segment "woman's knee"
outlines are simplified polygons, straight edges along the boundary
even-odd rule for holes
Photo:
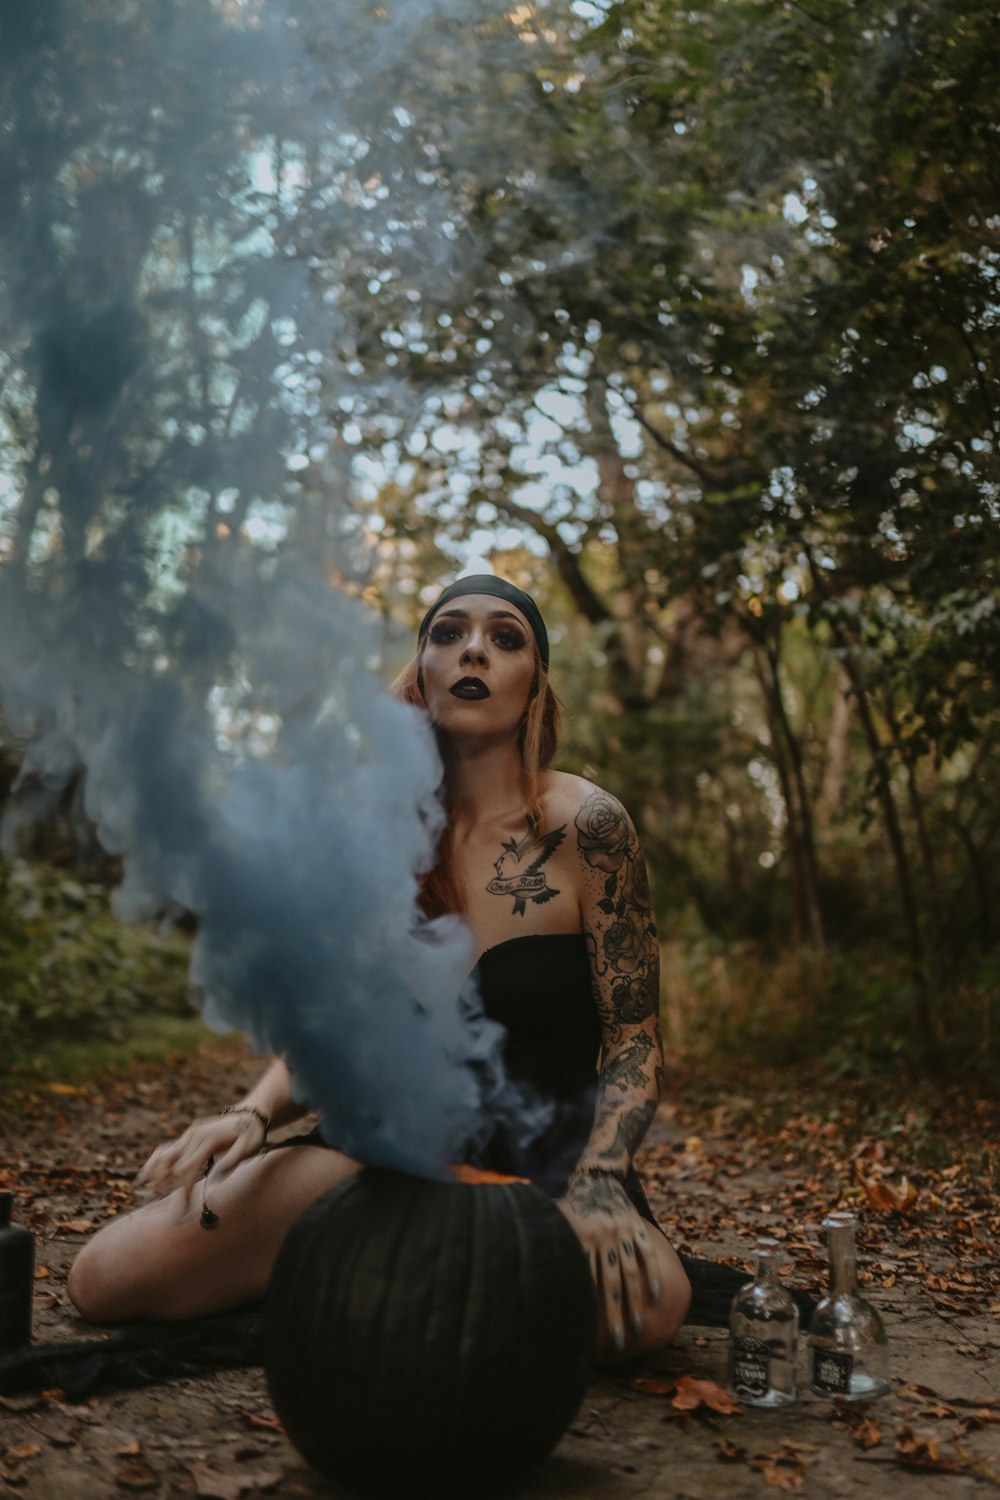
[[[692,1292],[690,1281],[681,1266],[676,1266],[664,1277],[661,1294],[649,1320],[648,1335],[652,1341],[652,1347],[661,1347],[673,1342],[682,1325],[690,1307]]]
[[[113,1322],[124,1315],[118,1310],[121,1300],[121,1282],[114,1275],[99,1234],[80,1251],[70,1269],[67,1284],[68,1293],[80,1316],[88,1321],[98,1323]]]
[[[660,1294],[655,1301],[647,1301],[642,1310],[641,1327],[636,1331],[630,1330],[623,1349],[614,1348],[609,1338],[603,1341],[598,1351],[599,1363],[618,1365],[651,1354],[673,1342],[688,1312],[692,1294],[690,1283],[680,1263],[660,1265]]]

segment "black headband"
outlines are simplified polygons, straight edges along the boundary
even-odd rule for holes
[[[515,606],[526,617],[532,628],[543,665],[548,671],[549,661],[549,644],[547,631],[540,610],[532,597],[506,580],[494,575],[471,575],[459,579],[445,588],[439,597],[426,613],[419,627],[418,641],[423,639],[436,612],[447,602],[465,595],[479,594],[497,597]]]

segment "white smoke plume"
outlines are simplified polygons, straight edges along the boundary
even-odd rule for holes
[[[350,581],[362,551],[331,411],[353,394],[388,410],[407,395],[359,362],[356,276],[367,235],[383,256],[391,215],[407,211],[410,265],[446,281],[462,251],[435,220],[435,188],[421,185],[408,134],[392,111],[393,89],[431,35],[446,60],[489,88],[516,38],[500,5],[418,0],[372,8],[355,0],[163,0],[138,6],[119,0],[7,0],[0,18],[0,374],[6,397],[0,442],[0,705],[27,745],[24,774],[56,788],[83,765],[88,816],[126,870],[117,908],[128,918],[182,906],[199,921],[192,977],[210,1021],[287,1055],[303,1097],[324,1111],[326,1137],[363,1160],[433,1173],[485,1127],[501,1091],[498,1029],[457,998],[474,957],[463,925],[419,919],[417,873],[429,864],[440,827],[438,756],[428,728],[412,710],[388,700],[372,668],[383,646],[378,618],[331,579]]]

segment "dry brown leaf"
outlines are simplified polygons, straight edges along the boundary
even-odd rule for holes
[[[719,1459],[726,1462],[746,1462],[748,1458],[747,1450],[743,1447],[732,1443],[727,1437],[714,1445]]]
[[[265,1429],[279,1433],[284,1432],[282,1421],[275,1415],[252,1413],[243,1413],[244,1419],[251,1427]]]
[[[0,1396],[0,1409],[10,1411],[18,1414],[34,1410],[40,1405],[43,1398],[41,1393],[32,1392],[21,1395],[15,1396]]]
[[[877,1423],[871,1418],[864,1415],[851,1432],[852,1441],[863,1449],[868,1450],[880,1444],[882,1440],[882,1432]]]
[[[197,1461],[189,1464],[188,1468],[195,1485],[195,1494],[208,1500],[239,1500],[239,1496],[244,1486],[239,1476],[224,1473],[213,1469],[203,1462]]]
[[[992,1410],[986,1407],[981,1407],[975,1411],[960,1418],[963,1429],[967,1433],[987,1425],[1000,1423],[1000,1412]]]
[[[35,1279],[47,1279],[51,1274],[50,1267],[42,1265],[36,1268],[34,1274]]]
[[[954,1418],[957,1414],[954,1408],[940,1401],[936,1401],[922,1408],[920,1415],[926,1417],[937,1419]]]
[[[4,1462],[11,1463],[18,1463],[27,1461],[36,1457],[42,1452],[39,1444],[25,1442],[6,1450],[3,1455]]]
[[[160,1482],[158,1475],[144,1459],[135,1456],[126,1458],[115,1475],[115,1483],[121,1487],[131,1490],[150,1490],[158,1487]]]
[[[630,1382],[631,1387],[646,1394],[669,1395],[674,1391],[676,1384],[676,1379],[664,1379],[660,1377],[636,1376]]]
[[[915,1206],[919,1197],[919,1191],[904,1174],[897,1185],[882,1179],[867,1179],[859,1175],[859,1179],[869,1205],[878,1210],[906,1213]]]
[[[281,1480],[281,1471],[261,1471],[241,1473],[225,1473],[213,1469],[203,1462],[195,1461],[187,1466],[195,1485],[195,1494],[203,1500],[238,1500],[243,1491],[252,1489],[265,1490],[272,1488]]]
[[[767,1454],[754,1456],[750,1461],[750,1467],[761,1474],[765,1482],[769,1487],[797,1492],[802,1490],[805,1473],[805,1464],[795,1444],[786,1441],[776,1450]]]
[[[79,1218],[56,1222],[52,1228],[57,1231],[80,1234],[90,1233],[94,1227],[94,1220]]]
[[[962,1465],[946,1459],[941,1459],[939,1445],[935,1437],[915,1434],[909,1426],[896,1428],[894,1443],[895,1459],[900,1466],[911,1469],[941,1473],[962,1473]]]
[[[80,1431],[80,1422],[74,1418],[63,1428],[52,1431],[49,1435],[49,1442],[56,1447],[71,1447],[78,1440]]]
[[[861,1408],[853,1406],[841,1398],[836,1398],[830,1417],[833,1425],[840,1430],[847,1432],[853,1442],[866,1450],[877,1446],[882,1441],[882,1433],[876,1422]]]
[[[685,1375],[677,1379],[675,1393],[670,1405],[677,1411],[694,1411],[704,1407],[723,1415],[741,1413],[741,1407],[730,1395],[714,1382]]]

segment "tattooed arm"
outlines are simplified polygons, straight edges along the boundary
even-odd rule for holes
[[[583,876],[582,909],[594,998],[603,1032],[593,1130],[561,1203],[588,1253],[599,1299],[602,1341],[620,1354],[640,1338],[661,1295],[663,1277],[684,1279],[667,1242],[638,1215],[624,1189],[624,1177],[655,1113],[662,1084],[663,1062],[659,1023],[659,953],[644,860],[634,829],[620,802],[596,789],[587,796],[576,817],[575,828]]]
[[[576,817],[577,842],[584,869],[583,911],[594,998],[603,1031],[594,1127],[578,1170],[597,1167],[626,1172],[653,1118],[660,1095],[663,1073],[663,1058],[658,1019],[659,999],[659,952],[645,864],[635,831],[621,803],[604,792],[592,792]]]

